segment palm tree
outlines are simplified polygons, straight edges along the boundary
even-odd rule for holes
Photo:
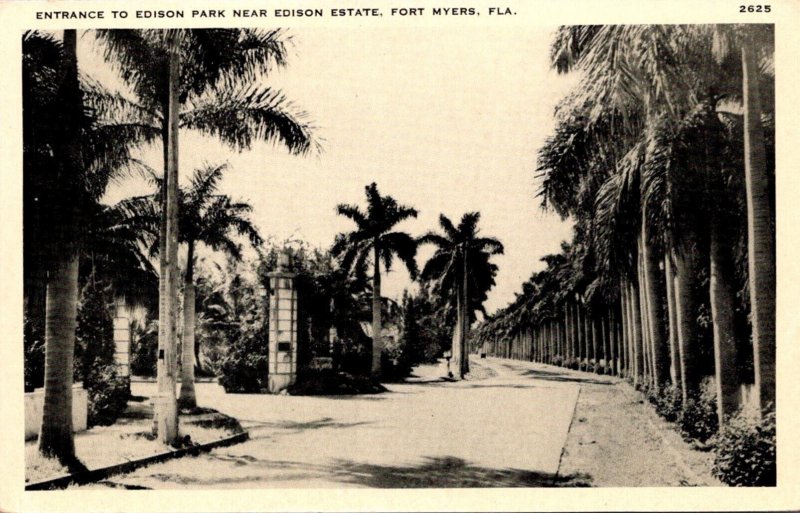
[[[181,385],[178,403],[181,408],[193,408],[197,405],[194,386],[195,352],[195,299],[194,284],[195,248],[197,244],[201,243],[216,251],[223,251],[236,261],[242,260],[240,246],[230,237],[234,233],[246,237],[254,247],[260,245],[262,240],[248,216],[252,209],[248,203],[236,202],[226,195],[215,194],[218,183],[226,166],[207,166],[195,171],[189,189],[181,192],[180,233],[181,241],[186,243],[187,249],[186,267],[184,277],[184,310],[181,364]]]
[[[38,445],[40,453],[68,462],[74,459],[74,449],[72,415],[72,383],[78,288],[80,207],[87,194],[84,186],[85,170],[81,137],[82,129],[87,126],[78,79],[75,30],[64,30],[62,47],[53,44],[54,53],[60,53],[61,61],[49,66],[40,62],[30,62],[25,77],[34,85],[53,86],[52,104],[35,95],[35,90],[25,95],[25,109],[41,107],[40,112],[30,112],[41,119],[26,118],[26,142],[30,144],[26,153],[25,172],[35,174],[43,171],[41,166],[49,161],[54,170],[43,180],[43,190],[62,194],[62,200],[48,205],[42,216],[49,216],[47,230],[53,239],[44,250],[48,273],[45,304],[45,383],[43,416]],[[47,132],[38,132],[33,124],[45,125]],[[30,50],[31,37],[27,36],[23,41]],[[44,47],[48,42],[38,41]]]
[[[131,150],[141,143],[151,140],[154,134],[113,120],[102,122],[92,110],[84,110],[85,92],[81,91],[80,79],[91,82],[87,77],[79,77],[76,56],[77,37],[74,31],[65,31],[62,43],[51,37],[33,31],[23,35],[24,129],[24,241],[26,316],[35,322],[45,319],[50,367],[46,372],[46,405],[40,441],[41,452],[69,460],[74,456],[71,425],[71,402],[72,360],[81,247],[84,241],[93,246],[97,271],[106,260],[122,257],[123,275],[135,268],[142,272],[136,276],[146,283],[148,270],[139,255],[135,236],[121,227],[113,207],[101,207],[98,203],[110,179],[138,165],[131,157]],[[139,289],[118,287],[116,293],[132,299],[143,297]],[[83,255],[84,266],[92,252]],[[111,104],[99,102],[107,110]]]
[[[276,65],[285,65],[286,48],[280,31],[265,32],[246,29],[215,29],[209,30],[98,30],[99,37],[106,42],[106,58],[114,62],[137,96],[136,103],[117,95],[118,104],[124,104],[133,124],[155,125],[161,132],[164,157],[163,215],[159,233],[160,279],[159,349],[165,356],[158,361],[159,402],[155,412],[154,426],[163,442],[170,443],[177,438],[177,404],[175,396],[177,361],[175,356],[177,301],[177,248],[179,239],[178,172],[178,137],[180,128],[194,129],[219,138],[227,144],[240,150],[249,148],[254,140],[281,142],[294,154],[305,154],[315,145],[309,125],[300,121],[302,114],[293,114],[283,94],[262,85],[251,85]]]
[[[373,269],[372,280],[372,330],[373,340],[371,373],[373,377],[379,377],[381,370],[381,353],[382,349],[381,332],[381,260],[386,271],[390,271],[395,255],[402,261],[412,278],[416,278],[417,272],[416,256],[417,242],[405,232],[390,231],[398,224],[407,219],[417,217],[417,209],[398,204],[392,196],[381,196],[375,182],[365,187],[367,202],[367,211],[363,211],[356,205],[341,204],[337,206],[337,213],[355,222],[358,228],[354,231],[338,235],[331,250],[333,255],[341,258],[341,267],[348,270],[363,268],[366,263],[371,260]]]
[[[421,277],[427,281],[436,280],[435,290],[446,304],[455,312],[455,325],[453,337],[452,356],[453,367],[456,371],[456,376],[460,379],[469,371],[466,341],[469,328],[474,320],[476,310],[486,314],[483,304],[487,297],[487,293],[495,284],[494,278],[498,267],[489,260],[492,255],[503,254],[504,248],[498,239],[489,237],[478,237],[480,212],[470,212],[463,215],[457,228],[445,215],[440,215],[439,221],[443,234],[429,232],[418,240],[418,244],[433,244],[436,248],[435,253],[425,265]]]
[[[741,48],[743,81],[745,174],[748,211],[748,271],[753,330],[755,378],[760,410],[765,411],[775,411],[775,288],[776,283],[775,264],[775,239],[774,228],[775,216],[771,196],[771,179],[768,165],[761,119],[762,111],[761,92],[758,81],[756,28],[744,27]]]

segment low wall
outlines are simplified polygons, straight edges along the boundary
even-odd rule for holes
[[[25,393],[25,440],[29,440],[38,437],[43,415],[44,388],[37,388],[33,392]],[[76,432],[87,430],[88,406],[88,392],[83,387],[82,383],[75,383],[72,388],[72,414],[73,430]]]

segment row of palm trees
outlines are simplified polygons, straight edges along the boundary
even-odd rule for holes
[[[240,151],[251,147],[254,141],[278,142],[299,156],[319,148],[305,114],[294,112],[283,94],[264,85],[262,80],[274,67],[286,65],[287,37],[282,31],[212,29],[208,30],[102,30],[94,33],[129,90],[129,95],[109,91],[78,70],[76,31],[64,30],[63,41],[41,34],[25,34],[23,62],[26,84],[24,102],[24,171],[27,188],[25,216],[26,234],[26,270],[26,305],[42,303],[28,300],[28,291],[46,290],[44,323],[46,344],[44,413],[39,440],[40,452],[68,461],[74,458],[71,418],[71,389],[79,258],[88,248],[83,230],[87,198],[100,199],[110,178],[142,165],[131,153],[142,146],[161,143],[164,155],[157,243],[159,262],[159,324],[158,399],[155,415],[159,439],[172,444],[178,437],[176,386],[177,369],[178,247],[182,240],[191,246],[191,231],[181,237],[178,174],[179,133],[187,128],[207,134]],[[39,314],[32,308],[26,314]]]
[[[579,71],[582,75],[579,85],[557,108],[555,132],[540,151],[538,168],[543,206],[575,221],[575,235],[559,254],[544,257],[546,269],[533,275],[514,302],[480,327],[478,340],[506,355],[572,365],[603,364],[613,372],[662,389],[670,384],[680,388],[684,402],[698,394],[704,374],[715,375],[718,416],[721,424],[741,406],[740,383],[754,381],[758,411],[769,412],[775,409],[775,317],[773,32],[771,26],[657,26],[563,26],[554,37],[552,63],[561,72]]]
[[[459,379],[469,372],[467,353],[467,338],[469,327],[475,320],[478,310],[486,314],[483,304],[494,283],[498,267],[490,261],[491,255],[503,254],[503,245],[493,237],[479,237],[478,223],[481,215],[477,212],[465,213],[457,226],[443,214],[439,218],[442,233],[429,232],[416,239],[407,233],[393,230],[398,223],[418,215],[417,209],[399,204],[392,196],[381,196],[376,184],[372,183],[365,188],[367,203],[366,211],[352,204],[341,204],[336,208],[339,214],[355,222],[357,227],[354,231],[338,235],[331,250],[333,255],[339,259],[341,268],[352,273],[364,273],[368,263],[372,266],[372,334],[373,339],[371,373],[376,378],[381,375],[382,328],[381,271],[391,271],[395,256],[404,264],[412,280],[419,277],[424,287],[428,286],[448,313],[447,317],[454,325],[451,363],[456,372],[453,376]],[[418,245],[429,244],[435,246],[435,251],[420,273],[415,259]]]

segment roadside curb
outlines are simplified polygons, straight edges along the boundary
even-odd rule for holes
[[[565,454],[567,453],[567,445],[572,427],[575,421],[578,405],[583,387],[579,384],[571,418],[564,440],[559,457],[557,468],[552,478],[552,485],[555,485],[560,473]]]
[[[170,450],[147,457],[73,474],[64,474],[57,477],[26,484],[25,489],[27,491],[62,489],[71,484],[85,484],[98,481],[113,475],[127,473],[144,466],[188,455],[194,455],[212,450],[216,448],[229,446],[244,442],[249,439],[249,433],[245,431],[235,435],[204,444]]]

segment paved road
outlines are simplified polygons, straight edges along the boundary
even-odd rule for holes
[[[523,368],[506,365],[503,360],[480,360],[482,379],[455,383],[431,381],[441,370],[432,367],[420,368],[417,382],[387,385],[391,392],[373,396],[341,397],[305,397],[227,394],[218,385],[198,384],[198,402],[238,418],[252,436],[248,442],[202,455],[154,465],[111,480],[120,485],[153,488],[275,488],[548,486],[554,482],[580,388],[575,382],[531,375],[529,363]],[[135,384],[133,393],[147,395],[152,384]]]

